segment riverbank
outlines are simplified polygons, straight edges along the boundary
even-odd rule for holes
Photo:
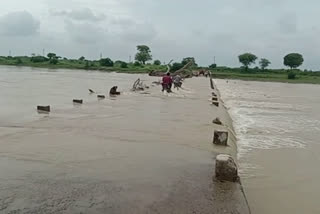
[[[151,72],[166,72],[167,68],[165,65],[160,65],[148,64],[144,65],[131,63],[126,63],[121,61],[117,61],[111,66],[101,66],[99,61],[95,60],[91,61],[85,60],[59,59],[57,64],[53,64],[48,61],[33,63],[30,57],[0,57],[0,65],[5,66],[30,67],[38,68],[57,69],[64,69],[94,71],[123,73],[140,74],[147,74]],[[204,67],[200,67],[189,70],[191,76],[193,71],[206,70],[210,71],[215,79],[235,79],[251,81],[276,82],[293,83],[320,84],[320,72],[316,72],[296,70],[290,71],[283,69],[270,69],[266,70],[256,69],[249,69],[246,71],[240,68],[235,68],[219,67],[211,69]],[[288,76],[288,72],[294,73],[294,78],[289,80]]]
[[[303,72],[296,72],[296,78],[294,79],[288,79],[288,73],[286,72],[273,73],[269,72],[259,72],[251,73],[239,72],[217,71],[213,71],[212,74],[214,78],[221,79],[229,79],[238,80],[253,81],[272,82],[293,83],[300,84],[298,83],[313,84],[320,84],[320,72],[315,73],[311,74],[307,74]]]
[[[211,72],[214,78],[219,79],[234,79],[250,81],[273,82],[293,83],[300,84],[298,83],[315,84],[320,84],[320,72],[305,73],[303,72],[297,72],[297,75],[295,79],[288,79],[288,72],[284,71],[276,73],[268,72],[263,72],[247,73],[239,71],[237,72],[231,72],[227,70],[215,69],[210,69]],[[147,74],[152,71],[156,71],[165,72],[167,68],[164,66],[147,65],[135,66],[131,64],[128,65],[128,68],[122,68],[118,66],[112,67],[102,67],[95,63],[95,65],[88,68],[86,68],[84,63],[80,64],[61,63],[54,65],[47,63],[27,63],[18,65],[13,63],[4,63],[0,61],[0,66],[6,66],[27,67],[36,68],[59,69],[82,70],[86,71],[91,70],[91,71],[112,72],[120,73],[137,74]]]
[[[0,73],[0,78],[5,83],[0,85],[1,111],[8,110],[10,116],[0,122],[1,128],[0,181],[0,208],[1,212],[32,213],[145,213],[234,213],[249,214],[249,209],[240,183],[219,182],[214,177],[216,154],[226,153],[236,157],[236,140],[232,133],[232,123],[223,104],[218,107],[210,105],[211,94],[207,78],[194,78],[184,81],[184,89],[168,95],[162,93],[159,86],[151,87],[142,94],[129,91],[137,77],[143,79],[149,86],[156,79],[145,75],[133,75],[109,73],[68,71],[59,70],[59,74],[42,69],[33,69],[33,71],[5,71]],[[230,131],[229,147],[212,146],[213,129],[225,129]],[[115,83],[123,93],[120,97],[97,100],[96,94],[88,94],[89,87],[104,95]],[[35,106],[40,103],[52,105],[52,112],[47,115],[36,115]],[[216,116],[227,126],[220,127],[211,123]],[[84,99],[84,105],[75,105],[71,102],[74,97]],[[22,121],[21,112],[32,117]]]

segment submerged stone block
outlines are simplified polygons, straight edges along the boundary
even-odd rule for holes
[[[83,104],[83,100],[77,99],[73,99],[73,103],[82,104]]]
[[[218,101],[218,97],[214,97],[213,95],[212,100],[213,101]]]
[[[213,123],[219,125],[223,125],[223,124],[220,119],[221,118],[215,118],[213,121]]]
[[[218,107],[219,107],[219,101],[212,101],[212,105],[214,105]]]
[[[50,112],[51,108],[50,110],[50,106],[37,106],[37,110],[39,111],[46,112]]]
[[[214,131],[214,135],[213,142],[215,145],[227,146],[228,144],[228,132],[226,131]]]
[[[237,166],[233,158],[229,155],[223,154],[221,154],[216,157],[215,175],[218,180],[223,181],[227,181],[234,182],[238,181],[238,171]]]

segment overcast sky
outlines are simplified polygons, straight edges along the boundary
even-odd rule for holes
[[[249,52],[268,59],[272,62],[272,67],[283,67],[282,63],[284,55],[291,52],[298,52],[304,55],[305,61],[303,68],[320,70],[320,23],[320,0],[196,0],[51,0],[0,0],[1,4],[0,11],[0,55],[8,55],[10,49],[13,55],[31,55],[31,53],[42,54],[43,48],[46,52],[54,52],[61,56],[72,58],[78,58],[82,55],[91,59],[98,59],[101,53],[106,57],[128,61],[130,55],[134,57],[136,45],[145,44],[151,48],[154,59],[158,59],[167,62],[171,59],[180,61],[183,57],[194,56],[199,64],[206,65],[213,63],[214,55],[218,65],[235,66],[239,65],[237,57],[240,53]]]

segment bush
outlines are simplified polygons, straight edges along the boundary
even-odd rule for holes
[[[128,68],[128,64],[125,62],[121,62],[121,63],[120,67],[123,68]]]
[[[53,58],[50,60],[50,64],[52,64],[56,65],[58,63],[58,59],[57,58]]]
[[[90,65],[88,60],[87,59],[84,67],[85,69],[89,69]]]
[[[17,58],[15,63],[16,65],[20,65],[24,62],[20,59],[22,58]]]
[[[155,60],[154,63],[154,65],[161,65],[161,61],[159,60]]]
[[[182,68],[183,68],[184,65],[181,63],[176,63],[178,62],[174,63],[173,64],[171,68],[171,71],[174,72]]]
[[[296,79],[296,73],[295,73],[291,71],[291,72],[288,73],[288,79]]]
[[[134,66],[141,66],[141,63],[137,61],[135,61],[134,64]]]
[[[215,64],[216,63],[212,64],[208,67],[211,69],[214,69],[218,66]]]
[[[35,63],[39,63],[48,61],[48,58],[41,56],[35,56],[31,57],[31,62]]]
[[[113,67],[114,63],[110,58],[102,58],[104,59],[100,59],[100,65],[103,66],[109,67]]]

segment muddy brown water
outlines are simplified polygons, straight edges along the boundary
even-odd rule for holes
[[[253,214],[271,214],[275,213],[296,214],[306,213],[311,214],[320,213],[319,203],[320,189],[319,181],[320,177],[320,172],[319,168],[320,162],[320,85],[255,82],[217,80],[217,84],[227,107],[234,121],[234,125],[238,140],[240,171],[245,191]]]
[[[233,212],[248,213],[244,198],[238,184],[213,184],[214,160],[215,154],[212,148],[212,117],[215,112],[210,103],[209,80],[204,78],[196,78],[186,81],[183,89],[171,94],[162,93],[160,86],[154,86],[142,94],[129,91],[135,80],[140,77],[148,85],[159,79],[147,76],[96,72],[38,69],[14,67],[0,67],[0,213],[161,213],[218,213]],[[50,114],[37,114],[36,105],[52,105]],[[123,95],[116,97],[108,97],[109,89],[116,84]],[[73,105],[72,99],[83,99],[84,105]],[[97,100],[97,94],[105,94],[107,99]],[[89,87],[98,93],[89,95]]]

